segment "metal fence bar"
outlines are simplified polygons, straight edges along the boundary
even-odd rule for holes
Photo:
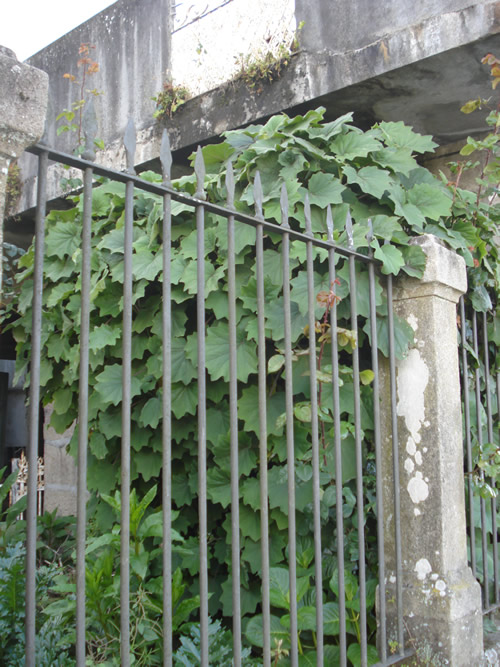
[[[285,398],[288,494],[289,573],[290,617],[291,661],[292,667],[298,667],[298,645],[297,636],[298,630],[297,607],[296,602],[297,596],[296,577],[296,519],[295,496],[295,462],[294,437],[293,386],[291,327],[290,282],[290,265],[289,256],[290,242],[288,216],[288,201],[286,189],[283,185],[281,196],[282,227],[286,230],[282,242],[283,264],[283,289],[284,323],[285,363]]]
[[[487,426],[488,442],[493,443],[493,427],[490,380],[489,347],[487,313],[483,312],[483,345],[485,377],[485,392],[486,404]],[[493,573],[494,597],[495,602],[499,602],[498,554],[496,497],[490,499],[492,530]],[[490,479],[491,486],[495,489],[496,480]],[[487,602],[489,608],[490,602],[488,598]]]
[[[171,253],[172,231],[171,198],[170,194],[164,194],[163,199],[163,210],[162,233],[163,240],[162,325],[162,487],[163,521],[163,556],[162,560],[163,572],[163,663],[164,667],[171,667],[173,658],[172,597],[172,546],[169,537],[171,533],[172,511],[172,487],[171,470],[172,448],[171,385],[172,381],[171,360],[171,343],[172,333],[171,310]],[[168,187],[170,183],[170,176],[172,159],[167,131],[163,130],[160,154],[163,176],[163,184]]]
[[[198,386],[198,478],[200,574],[200,623],[201,663],[202,667],[209,667],[208,604],[208,558],[207,499],[207,451],[206,428],[206,385],[205,352],[205,264],[204,222],[205,204],[201,201],[196,207],[197,243],[197,314]],[[196,197],[201,200],[205,198],[204,187],[205,168],[201,148],[198,147],[195,160],[195,170],[197,185]]]
[[[76,607],[76,657],[78,667],[85,667],[86,639],[86,593],[85,584],[86,562],[85,558],[86,534],[87,455],[88,435],[88,389],[89,355],[90,299],[91,271],[92,195],[93,169],[87,168],[84,173],[84,184],[82,234],[81,304],[80,347],[78,426],[77,505],[77,536]]]
[[[472,456],[470,413],[468,359],[466,347],[467,328],[464,299],[462,295],[460,299],[461,343],[462,363],[462,390],[464,406],[465,452],[466,460],[467,483],[468,497],[468,513],[470,556],[471,567],[473,575],[476,577],[476,561],[475,544],[474,499],[472,473],[473,469]]]
[[[263,230],[261,225],[256,228],[256,266],[257,300],[258,352],[258,392],[259,414],[259,466],[261,537],[262,585],[263,641],[263,657],[264,665],[270,665],[271,655],[270,614],[270,581],[269,558],[269,532],[268,499],[267,436],[266,359],[265,321],[265,299],[263,278],[264,274],[263,257]],[[262,192],[259,173],[257,172],[254,183],[254,198],[257,218],[262,218]]]
[[[373,383],[373,403],[374,435],[376,470],[380,471],[382,466],[381,426],[380,419],[380,399],[378,353],[377,323],[375,281],[375,270],[373,264],[368,264],[369,288],[369,297],[371,345],[371,354],[372,370],[374,374]],[[385,570],[384,519],[383,489],[382,476],[378,471],[376,475],[377,534],[378,562],[379,574],[378,578],[379,594],[379,639],[380,655],[382,662],[387,659],[386,599]],[[370,237],[372,236],[370,220]]]
[[[363,467],[361,427],[360,383],[359,368],[358,335],[356,288],[355,258],[349,257],[349,285],[351,312],[351,328],[354,333],[355,346],[352,352],[354,404],[355,432],[356,460],[356,487],[357,509],[358,548],[360,615],[359,623],[360,629],[361,666],[366,667],[368,663],[367,652],[366,586],[366,575],[364,529]],[[345,223],[349,246],[353,247],[352,222],[349,212]]]
[[[497,371],[496,376],[496,381],[497,403],[497,419],[500,427],[500,372]],[[495,588],[495,601],[497,605],[500,603],[500,584],[497,577],[495,581],[496,590]],[[498,565],[498,556],[497,554],[496,559],[497,567]],[[496,532],[495,534],[495,540],[496,538]]]
[[[231,558],[232,580],[233,647],[233,665],[237,667],[241,666],[241,613],[240,590],[240,538],[239,505],[239,471],[237,385],[237,354],[236,321],[235,246],[235,227],[234,216],[229,215],[227,219],[228,240],[228,314],[229,334],[230,434],[231,501],[232,560]],[[234,204],[234,178],[231,163],[229,163],[226,176],[227,204],[228,208],[232,208]]]
[[[399,654],[402,658],[405,653],[405,643],[403,621],[403,593],[402,570],[402,560],[400,494],[399,453],[399,447],[397,417],[396,374],[394,328],[393,299],[393,288],[392,275],[388,275],[386,284],[387,296],[387,316],[389,351],[390,386],[391,402],[391,417],[393,472],[394,510],[395,552],[396,576],[397,633]]]
[[[337,543],[338,591],[339,617],[339,629],[340,667],[345,667],[347,664],[346,609],[344,573],[345,569],[344,546],[344,530],[342,480],[342,461],[340,411],[338,343],[337,334],[337,299],[333,297],[330,312],[332,379],[333,411],[334,421],[335,473],[336,495],[336,521]],[[336,283],[335,264],[335,251],[330,247],[328,258],[330,287],[333,292]],[[330,205],[327,209],[327,220],[328,239],[333,243],[333,221]]]
[[[316,340],[315,329],[316,323],[315,318],[316,296],[314,292],[314,280],[313,247],[309,241],[306,245],[306,260],[308,303],[309,344],[309,362],[311,405],[311,434],[313,479],[312,477],[315,563],[316,615],[316,627],[317,667],[323,667],[323,589],[320,502],[320,477],[318,422],[318,393],[316,369]],[[306,192],[304,206],[306,234],[313,238],[309,198]]]
[[[121,661],[122,667],[129,667],[130,663],[130,488],[131,408],[132,326],[132,277],[134,182],[130,180],[126,182],[125,201],[124,240],[123,324],[122,339],[123,352],[122,369],[122,426],[121,449],[121,522],[120,533],[121,539],[120,562],[120,601]],[[135,142],[135,130],[133,122],[129,119],[124,138],[128,173],[134,173]]]
[[[28,469],[26,523],[27,527],[26,548],[26,622],[25,626],[26,646],[26,667],[35,667],[36,574],[37,492],[37,472],[39,425],[40,379],[41,339],[44,248],[48,151],[41,151],[38,164],[38,172],[35,244],[35,259],[33,281],[32,330],[29,405],[29,437],[27,453]]]
[[[480,509],[482,541],[483,586],[483,607],[488,610],[489,602],[489,585],[488,574],[487,541],[486,510],[485,498],[480,497]],[[476,416],[477,435],[479,451],[483,444],[483,431],[481,415],[480,369],[477,365],[474,372],[475,388]],[[474,309],[472,317],[473,341],[473,348],[477,359],[479,360],[479,349],[477,319],[476,311]],[[480,475],[482,481],[484,478],[484,471],[480,470]]]

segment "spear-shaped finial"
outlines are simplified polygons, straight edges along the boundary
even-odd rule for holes
[[[328,204],[327,209],[326,219],[327,231],[327,235],[328,241],[332,242],[334,241],[333,232],[334,227],[333,224],[333,220],[331,208],[330,204]]]
[[[309,236],[313,236],[312,231],[311,210],[309,196],[306,191],[304,202],[305,227],[305,233]]]
[[[227,207],[231,209],[234,205],[235,184],[234,179],[234,173],[231,161],[228,161],[226,173],[226,177],[225,181],[227,193]]]
[[[162,169],[163,181],[164,185],[170,185],[171,179],[171,175],[172,157],[169,139],[167,130],[163,128],[160,150],[160,160]]]
[[[54,123],[55,114],[54,114],[52,101],[49,95],[47,106],[47,111],[44,126],[44,131],[42,136],[39,142],[40,145],[48,146],[50,141],[49,136],[50,132],[50,128]]]
[[[197,190],[194,196],[199,199],[204,199],[205,197],[204,187],[205,171],[205,166],[202,151],[200,146],[198,146],[195,159],[194,166],[194,171],[196,176],[197,182]]]
[[[135,173],[134,164],[135,160],[136,138],[136,134],[134,122],[132,118],[129,118],[126,128],[124,136],[124,144],[126,156],[126,171],[131,174]]]
[[[259,171],[256,171],[253,189],[256,217],[261,218],[263,217],[263,194],[261,180]]]
[[[369,245],[370,247],[372,242],[374,237],[373,230],[373,225],[372,220],[370,217],[367,222],[368,226],[368,232],[366,235],[366,239]]]
[[[288,195],[286,187],[283,182],[281,189],[280,199],[281,215],[281,225],[286,228],[289,228],[288,216],[289,212],[289,208]]]
[[[82,158],[90,161],[94,161],[96,156],[95,149],[95,140],[97,136],[98,127],[97,124],[97,118],[93,98],[91,97],[90,101],[85,105],[82,118],[82,129],[84,137],[84,150],[82,153]]]
[[[345,227],[347,236],[348,244],[349,247],[352,248],[354,247],[353,232],[352,219],[349,209],[347,213]]]

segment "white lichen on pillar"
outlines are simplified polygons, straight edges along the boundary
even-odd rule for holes
[[[430,648],[440,663],[461,667],[480,664],[482,653],[482,619],[480,586],[473,577],[467,561],[460,381],[458,359],[456,303],[467,288],[466,270],[464,260],[430,234],[413,239],[428,256],[423,279],[400,278],[394,284],[394,312],[413,327],[415,339],[406,357],[396,363],[396,411],[398,419],[403,586],[403,608],[407,646]],[[395,640],[395,550],[392,472],[392,439],[390,413],[390,389],[388,364],[383,360],[381,380],[384,505],[386,514],[385,531],[389,640]]]

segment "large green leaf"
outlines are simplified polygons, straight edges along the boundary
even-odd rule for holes
[[[418,166],[418,164],[411,154],[410,150],[406,148],[387,147],[373,153],[372,157],[375,162],[381,166],[387,168],[396,173],[400,173],[407,175]]]
[[[219,322],[208,328],[205,344],[205,359],[206,367],[213,380],[223,378],[227,383],[229,379],[229,325],[224,322]],[[243,329],[238,327],[236,333],[237,373],[238,380],[246,382],[250,374],[257,372],[257,361],[256,346],[254,342],[247,339]],[[195,348],[197,337],[194,333],[188,340],[188,344],[186,348],[186,353],[193,362],[197,363],[197,352]]]
[[[97,375],[95,387],[105,404],[111,404],[116,405],[120,403],[122,399],[122,366],[118,364],[113,364],[105,367],[104,371]],[[141,393],[141,382],[139,378],[132,376],[130,390],[132,398]]]
[[[431,135],[422,135],[413,131],[412,127],[405,125],[402,121],[396,122],[384,122],[378,124],[385,142],[389,146],[400,148],[407,148],[418,153],[423,153],[433,151],[438,145],[432,139]]]
[[[412,189],[407,192],[407,197],[408,203],[414,205],[424,216],[433,220],[437,220],[450,214],[452,203],[452,197],[440,187],[425,183],[415,185]]]
[[[393,183],[392,179],[388,171],[372,166],[363,167],[358,171],[352,167],[346,166],[343,170],[349,184],[357,184],[363,192],[370,194],[377,198],[381,198],[386,191],[390,189]]]
[[[342,193],[345,189],[339,179],[330,174],[326,174],[321,172],[312,175],[308,183],[308,188],[309,198],[311,205],[316,205],[321,208],[325,208],[330,204],[338,204],[342,203]]]
[[[245,631],[245,636],[250,643],[261,648],[263,647],[263,622],[262,615],[255,615],[248,622]],[[278,642],[280,642],[283,649],[290,649],[290,642],[289,631],[281,625],[280,618],[271,614],[270,621],[271,644],[274,645]]]
[[[95,326],[89,335],[89,346],[90,350],[95,351],[102,349],[109,345],[113,345],[121,338],[121,328],[118,326],[112,326],[107,324],[103,324],[99,326]]]
[[[354,131],[347,132],[349,133],[339,135],[330,145],[332,152],[344,160],[353,160],[358,157],[366,157],[370,152],[378,150],[382,148],[381,143],[373,137]]]
[[[393,245],[389,244],[380,245],[376,239],[373,244],[375,248],[374,255],[375,258],[382,262],[382,273],[387,274],[392,274],[397,275],[405,263],[402,252]]]
[[[56,256],[62,259],[73,256],[80,244],[81,234],[81,229],[73,222],[59,222],[56,226],[47,233],[45,244],[45,249],[48,256]]]

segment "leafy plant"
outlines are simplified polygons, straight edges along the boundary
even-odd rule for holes
[[[76,133],[77,137],[77,146],[75,150],[76,154],[81,154],[84,149],[84,141],[82,133],[83,110],[88,101],[87,96],[90,95],[96,97],[103,93],[95,88],[91,89],[86,89],[87,79],[95,74],[99,71],[99,64],[90,57],[92,50],[97,47],[89,43],[82,43],[79,48],[78,55],[80,56],[77,62],[77,67],[81,69],[81,80],[79,81],[76,76],[70,73],[66,73],[62,76],[72,83],[80,86],[79,93],[79,99],[73,102],[70,109],[65,109],[56,116],[56,121],[62,121],[57,128],[57,136],[67,132]],[[104,149],[104,145],[101,139],[96,139],[94,142],[98,148]]]
[[[214,620],[209,617],[208,632],[210,663],[222,667],[232,667],[233,663],[232,657],[233,653],[233,638],[231,632],[223,627],[220,620]],[[177,650],[174,656],[174,667],[192,667],[196,665],[201,665],[200,638],[200,627],[199,623],[189,623],[184,626],[184,631],[190,634],[183,634],[180,638],[180,646]],[[249,660],[250,654],[250,648],[242,649],[241,657],[243,666],[257,663]]]
[[[153,114],[154,118],[160,120],[168,118],[170,119],[183,104],[191,98],[191,93],[185,86],[175,85],[170,81],[166,81],[163,85],[163,89],[156,96],[152,98],[156,103],[156,109]]]
[[[16,667],[24,663],[25,641],[25,548],[22,542],[7,545],[0,555],[0,662],[7,667]],[[37,630],[35,649],[36,664],[42,667],[64,667],[75,664],[69,654],[70,644],[66,631],[60,624],[59,617],[40,622],[41,614],[36,614]],[[46,602],[48,592],[57,568],[53,565],[37,568],[36,593],[39,604],[38,609]]]
[[[156,665],[162,663],[162,617],[163,613],[162,594],[161,560],[162,518],[161,512],[146,512],[156,494],[156,485],[140,501],[133,489],[130,498],[130,529],[131,539],[130,550],[131,590],[130,599],[131,655],[137,665]],[[120,644],[120,526],[116,522],[109,532],[90,536],[86,546],[87,565],[86,569],[87,653],[94,662],[119,666]],[[51,591],[52,596],[58,598],[43,608],[43,613],[47,618],[60,617],[72,642],[75,640],[74,634],[76,607],[74,575],[75,565],[73,560],[57,577]],[[177,631],[188,619],[191,613],[199,607],[199,596],[188,596],[181,571],[178,567],[173,575],[172,584],[173,630]],[[111,496],[104,496],[103,500],[113,509],[118,518],[122,512],[120,494],[118,490]],[[170,538],[175,542],[183,542],[181,536],[173,529]],[[173,546],[174,550],[192,556],[191,552],[180,546]]]

